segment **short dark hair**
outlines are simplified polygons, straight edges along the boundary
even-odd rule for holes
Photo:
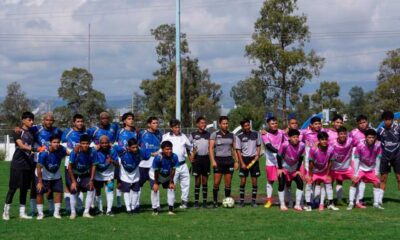
[[[394,119],[394,113],[391,111],[384,111],[381,116],[381,119],[384,120],[390,120]]]
[[[203,120],[206,121],[206,118],[202,116],[201,116],[196,119],[196,123],[198,123]]]
[[[161,149],[163,149],[167,147],[168,147],[172,148],[173,146],[172,142],[168,141],[165,141],[161,143]]]
[[[230,119],[226,116],[220,116],[218,122],[219,123],[220,123],[224,120],[230,121],[228,120]]]
[[[56,139],[60,140],[62,138],[57,134],[53,135],[49,138],[50,143],[51,142]]]
[[[317,116],[315,116],[311,118],[310,123],[312,124],[316,122],[321,122],[321,118]]]
[[[300,131],[296,129],[289,129],[288,134],[289,137],[296,136],[296,135],[299,136],[300,135]]]
[[[270,117],[267,119],[267,123],[271,122],[272,121],[276,121],[278,120],[274,117]]]
[[[135,118],[133,117],[135,117],[133,113],[131,112],[126,112],[128,113],[124,113],[122,116],[121,120],[124,121],[129,117]]]
[[[335,115],[332,120],[333,122],[339,119],[340,120],[343,122],[344,121],[342,116],[340,115]]]
[[[80,142],[89,142],[90,143],[91,142],[91,138],[88,134],[84,134],[80,136]]]
[[[72,119],[73,123],[74,122],[78,119],[80,119],[84,120],[84,119],[83,115],[82,115],[78,113],[74,115]]]
[[[169,123],[169,125],[171,128],[182,124],[181,123],[178,119],[171,119]]]
[[[149,124],[153,122],[154,121],[158,121],[158,118],[153,116],[151,118],[150,116],[147,120],[147,124]]]
[[[138,143],[136,138],[130,138],[127,143],[129,147],[133,145],[137,145]]]
[[[343,132],[347,132],[347,128],[343,126],[342,126],[338,128],[337,131],[338,133]]]
[[[373,129],[367,129],[364,133],[366,137],[369,136],[377,136],[377,132]]]
[[[368,121],[368,118],[364,115],[360,114],[362,115],[358,115],[356,118],[356,121],[357,123],[361,121],[361,120],[365,120]]]
[[[240,124],[243,128],[244,124],[249,123],[250,123],[250,120],[248,119],[243,119],[241,122],[240,120]]]
[[[329,137],[329,135],[325,132],[321,132],[323,131],[319,132],[317,136],[318,140],[328,139]]]
[[[33,120],[34,120],[34,114],[32,112],[26,111],[27,112],[23,112],[21,116],[21,120],[23,120],[29,118]]]

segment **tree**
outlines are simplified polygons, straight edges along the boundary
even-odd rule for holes
[[[364,92],[363,88],[358,86],[354,86],[349,90],[350,101],[347,107],[346,111],[348,115],[350,120],[354,123],[356,122],[351,120],[355,120],[356,117],[361,114],[365,114],[365,109],[367,101],[365,100],[366,95]]]
[[[398,111],[400,108],[400,75],[393,75],[383,82],[380,83],[377,88],[376,91],[377,98],[379,99],[378,106],[381,110],[385,110]]]
[[[7,91],[6,96],[3,102],[0,106],[2,118],[4,123],[5,123],[7,128],[13,128],[20,124],[21,114],[26,111],[31,111],[32,104],[30,100],[26,97],[26,93],[21,89],[21,85],[16,82],[11,82],[7,87]]]
[[[97,120],[100,113],[106,110],[106,102],[105,95],[99,91],[95,90],[92,85],[93,81],[93,76],[86,69],[78,68],[74,68],[71,70],[65,70],[62,75],[60,80],[62,85],[58,89],[58,95],[68,104],[65,106],[57,107],[54,112],[55,112],[56,118],[61,126],[67,126],[74,114],[79,113],[83,115],[88,123],[95,123]]]
[[[319,74],[319,72],[323,65],[324,59],[316,55],[315,51],[311,50],[306,54],[304,47],[305,42],[309,41],[310,33],[307,24],[306,26],[307,19],[304,13],[300,16],[293,14],[298,9],[296,0],[266,0],[260,12],[261,16],[255,23],[255,32],[252,37],[252,43],[246,46],[246,55],[253,61],[258,64],[258,68],[252,71],[253,76],[259,78],[265,83],[265,87],[261,89],[267,97],[277,100],[280,109],[282,114],[282,121],[287,122],[288,100],[294,102],[299,99],[299,91],[306,81]]]
[[[251,77],[244,80],[240,81],[234,86],[232,87],[230,95],[234,100],[236,105],[241,105],[245,103],[251,103],[257,106],[265,106],[268,104],[267,97],[264,92],[259,90],[265,88],[265,84],[264,83],[261,79]]]
[[[252,125],[253,129],[260,129],[262,125],[264,122],[264,118],[265,110],[261,109],[257,105],[251,104],[247,102],[242,105],[238,106],[237,108],[233,109],[229,112],[228,116],[230,120],[230,126],[231,130],[240,125],[240,121],[244,119],[248,119],[252,120]]]
[[[395,76],[399,76],[400,74],[400,48],[387,52],[387,57],[382,62],[379,69],[378,82],[379,85],[385,81],[389,80],[390,77]]]
[[[341,111],[344,106],[344,104],[339,98],[340,91],[340,87],[338,83],[334,81],[332,82],[326,81],[324,81],[320,83],[320,87],[311,97],[311,98],[313,105],[313,110],[316,112],[321,112],[323,108],[327,108],[331,109],[335,107],[336,111]]]

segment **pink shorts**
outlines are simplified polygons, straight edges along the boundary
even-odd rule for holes
[[[378,176],[376,176],[375,171],[376,170],[371,170],[373,171],[359,171],[359,173],[356,182],[362,181],[366,183],[380,184],[380,180]]]
[[[332,182],[332,181],[329,177],[327,173],[328,172],[324,172],[320,173],[313,173],[312,177],[312,181],[313,183],[318,181],[319,182],[325,183],[327,184]]]
[[[286,181],[291,182],[296,176],[296,171],[292,172],[288,172],[288,170],[286,169],[282,169],[284,174],[285,174],[286,180]]]
[[[303,165],[302,164],[300,168],[300,172],[304,178],[304,176],[307,176],[308,171],[305,169]]]
[[[354,171],[352,167],[350,167],[347,170],[343,171],[334,171],[336,170],[331,171],[331,176],[333,180],[343,181],[346,180],[351,180],[354,176]]]
[[[276,181],[278,180],[277,167],[275,166],[266,166],[265,168],[267,180],[273,182],[271,181]]]

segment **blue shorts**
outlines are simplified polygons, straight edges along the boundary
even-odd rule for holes
[[[125,193],[130,192],[130,190],[135,191],[133,192],[138,192],[140,190],[140,186],[139,182],[132,183],[128,183],[123,181],[121,181],[120,190]]]
[[[149,175],[150,168],[145,168],[139,167],[140,178],[139,183],[140,183],[140,187],[144,187],[143,186],[147,181],[151,181]]]
[[[42,180],[43,186],[42,190],[39,192],[37,193],[43,195],[44,194],[48,192],[52,192],[61,193],[63,192],[63,183],[61,177],[60,179],[52,180]],[[38,183],[38,179],[39,178],[35,177],[35,182],[37,186]]]
[[[90,179],[90,175],[89,174],[77,175],[74,174],[74,176],[77,182],[77,191],[80,192],[85,192],[93,190],[89,188]],[[71,190],[71,194],[73,194],[77,193],[76,191],[72,191],[71,188],[72,181],[69,176],[70,175],[67,175],[66,182],[67,187]]]
[[[161,186],[165,189],[168,189],[169,187],[169,181],[168,181],[161,183],[160,182],[157,184],[163,185]],[[153,186],[155,182],[154,180],[150,180],[151,189],[152,187],[153,189]]]

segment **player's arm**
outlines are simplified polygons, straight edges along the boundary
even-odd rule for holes
[[[214,150],[215,146],[215,141],[214,139],[210,139],[209,142],[209,154],[211,162],[213,167],[215,168],[217,167],[217,163],[216,163]]]
[[[314,169],[314,163],[313,159],[309,159],[309,163],[308,176],[307,175],[308,181],[311,181],[312,177],[313,167]]]
[[[236,144],[235,149],[237,158],[240,164],[241,168],[245,169],[247,167],[243,160],[243,158],[241,154],[241,142],[238,136],[235,136]]]
[[[376,176],[379,176],[380,170],[381,158],[381,154],[378,154],[376,158],[375,173]]]
[[[234,158],[234,169],[237,170],[239,166],[239,155],[241,155],[237,153],[236,148],[236,140],[234,136],[232,144],[232,155]]]
[[[43,186],[42,168],[43,168],[41,163],[38,163],[36,167],[37,176],[38,180],[38,182],[36,186],[38,192],[40,192],[42,190]]]
[[[175,171],[175,167],[171,169],[170,177],[169,182],[169,188],[171,189],[175,189],[174,178],[176,169]]]
[[[305,156],[303,154],[299,156],[298,161],[296,168],[296,172],[299,172],[301,168],[301,166],[304,160]]]
[[[265,148],[269,151],[273,153],[278,153],[278,150],[274,147],[273,146],[270,142],[266,142],[268,143],[265,143]]]
[[[92,190],[93,190],[94,186],[94,180],[96,169],[96,165],[94,164],[93,163],[90,170],[90,174],[89,189]]]
[[[256,153],[255,160],[258,161],[260,157],[261,153],[261,146],[262,142],[260,134],[257,133],[258,136],[256,144]]]

